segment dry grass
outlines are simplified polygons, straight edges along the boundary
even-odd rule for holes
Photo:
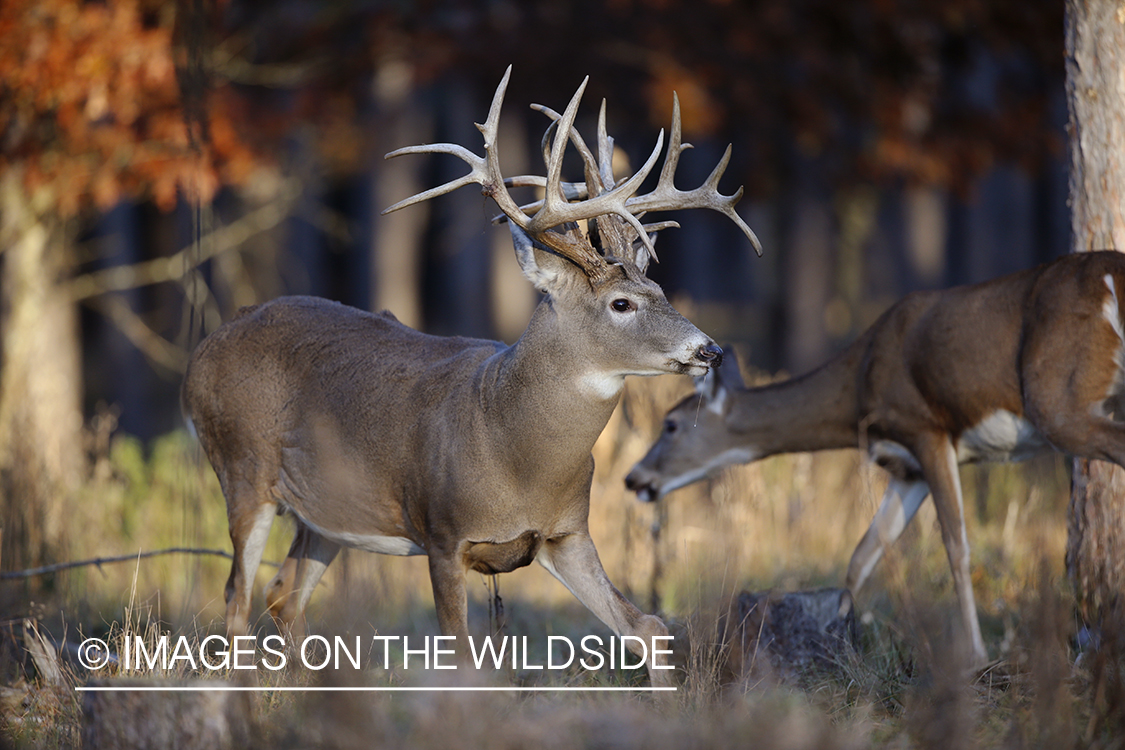
[[[1074,667],[1072,602],[1062,581],[1067,482],[1062,460],[963,470],[976,589],[987,646],[1004,661],[975,680],[966,678],[954,633],[955,603],[933,510],[926,506],[856,601],[863,625],[860,646],[833,666],[789,680],[760,676],[733,683],[715,632],[724,600],[740,590],[792,590],[841,585],[849,556],[875,511],[885,480],[853,451],[773,458],[675,493],[660,507],[639,504],[624,488],[622,477],[647,448],[665,409],[691,386],[686,380],[669,377],[630,383],[621,408],[594,450],[598,468],[592,494],[591,529],[610,578],[643,609],[659,609],[675,632],[684,683],[670,704],[631,694],[374,694],[268,693],[256,695],[257,742],[276,747],[592,747],[929,748],[1118,747],[1125,736],[1125,682],[1116,641]],[[70,515],[69,557],[75,559],[179,545],[228,549],[224,506],[213,474],[188,437],[174,434],[145,450],[127,439],[117,439]],[[222,629],[222,593],[230,562],[217,558],[171,557],[59,574],[34,613],[56,637],[101,636],[120,648],[124,636],[186,635],[193,644]],[[312,599],[309,615],[317,633],[436,635],[425,558],[390,558],[353,552],[341,555]],[[542,643],[547,635],[610,634],[545,571],[534,566],[500,578],[508,633]],[[73,746],[78,741],[76,700],[69,694],[39,690],[33,670],[19,662],[0,671],[10,684],[22,669],[36,698],[10,710],[3,736],[29,747]],[[418,684],[418,673],[377,669],[334,675],[292,668],[255,675],[266,684]],[[631,673],[590,673],[573,669],[545,676],[523,670],[497,678],[530,684],[579,685],[631,684],[639,678]],[[488,631],[487,581],[470,574],[471,631]],[[265,557],[280,561],[288,547],[289,527],[279,518]],[[272,573],[263,566],[254,606],[262,614],[261,586]],[[87,675],[75,668],[69,678],[79,684]],[[183,666],[165,677],[191,677]]]

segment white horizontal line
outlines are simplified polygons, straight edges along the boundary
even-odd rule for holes
[[[443,692],[651,692],[678,691],[677,687],[633,687],[615,686],[593,687],[501,687],[445,686],[431,687],[409,686],[365,687],[330,687],[322,686],[304,687],[288,686],[266,687],[238,686],[82,686],[74,688],[76,692],[426,692],[430,691]]]

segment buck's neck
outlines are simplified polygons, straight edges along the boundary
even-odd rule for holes
[[[545,451],[541,455],[564,464],[570,461],[588,462],[591,449],[608,421],[618,400],[620,389],[590,387],[587,376],[597,366],[580,355],[549,300],[543,300],[536,309],[526,331],[516,343],[496,356],[489,364],[481,388],[483,403],[496,421],[503,424],[505,432],[519,440],[523,449]]]
[[[857,342],[820,368],[802,376],[778,383],[734,392],[726,421],[731,430],[742,435],[763,456],[783,453],[854,447],[858,446],[858,417],[857,384],[858,369],[862,356],[861,342]]]

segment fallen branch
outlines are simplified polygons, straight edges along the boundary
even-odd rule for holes
[[[173,255],[149,260],[130,265],[117,266],[84,274],[72,279],[70,293],[74,301],[81,301],[97,295],[182,279],[191,270],[217,255],[237,247],[258,233],[271,229],[289,216],[290,210],[300,194],[301,184],[296,180],[291,180],[283,185],[277,198],[226,226],[211,232],[199,244],[193,243]]]
[[[158,556],[173,554],[212,555],[232,559],[232,554],[221,550],[176,547],[122,556],[97,558],[88,560],[53,564],[31,569],[18,571],[0,572],[0,580],[11,580],[28,578],[78,567],[95,566],[99,567],[104,564],[127,562]],[[278,563],[264,560],[264,564],[274,567],[281,567]]]
[[[119,296],[110,294],[84,299],[86,304],[112,320],[127,339],[151,362],[173,373],[181,375],[185,372],[189,354],[166,339],[151,328],[140,316],[133,312],[128,303]]]

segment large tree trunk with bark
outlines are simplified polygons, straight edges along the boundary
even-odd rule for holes
[[[1105,249],[1125,251],[1125,7],[1117,0],[1066,0],[1066,60],[1071,164],[1070,187],[1074,252]],[[1125,602],[1120,593],[1125,590],[1125,471],[1110,463],[1076,459],[1070,504],[1066,566],[1084,617],[1093,623],[1113,613]]]
[[[55,555],[62,540],[65,505],[83,475],[80,350],[76,307],[67,288],[73,253],[73,230],[54,213],[56,203],[48,196],[27,191],[19,169],[10,169],[0,180],[0,528],[3,534],[0,550],[0,570],[37,564]]]

